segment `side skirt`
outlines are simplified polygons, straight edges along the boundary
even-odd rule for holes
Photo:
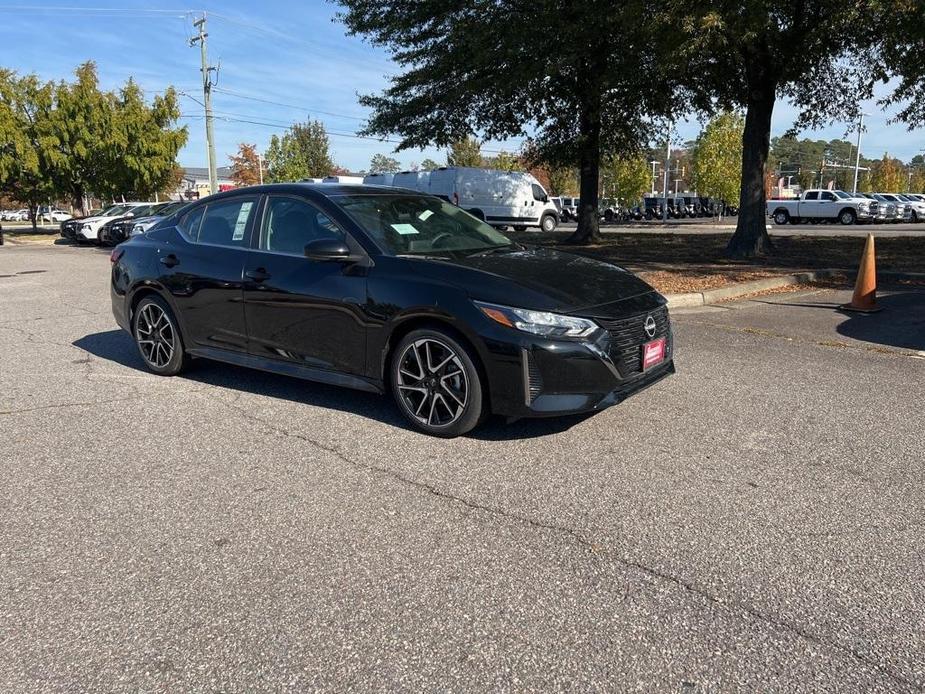
[[[343,373],[330,371],[288,362],[276,361],[247,354],[206,347],[199,347],[187,350],[190,355],[286,376],[380,394],[385,393],[382,385],[368,379]]]

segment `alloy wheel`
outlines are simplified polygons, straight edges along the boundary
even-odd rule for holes
[[[145,360],[151,365],[159,369],[165,368],[173,358],[176,347],[176,333],[173,325],[169,318],[161,307],[154,303],[148,303],[140,310],[136,323],[136,339]]]
[[[445,427],[457,421],[465,412],[469,397],[469,381],[462,361],[456,351],[443,342],[432,338],[422,338],[409,344],[401,355],[398,364],[397,385],[402,403],[415,420],[428,427]]]

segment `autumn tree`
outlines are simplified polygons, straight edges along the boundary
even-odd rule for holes
[[[447,165],[459,167],[481,167],[483,162],[480,143],[477,139],[470,137],[467,137],[454,141],[451,145],[448,155]]]
[[[420,170],[425,171],[431,171],[440,168],[442,165],[430,158],[425,158],[420,165]]]
[[[373,155],[370,164],[369,173],[373,174],[392,173],[399,172],[401,169],[400,163],[397,159],[378,153]]]
[[[242,143],[238,145],[238,154],[228,155],[231,162],[231,171],[230,178],[239,186],[247,186],[256,185],[262,182],[261,160],[256,148],[256,144]]]
[[[519,157],[513,153],[502,150],[495,155],[490,157],[485,160],[485,164],[491,168],[504,171],[513,171],[519,169],[523,169],[523,163]]]
[[[882,158],[871,165],[869,184],[873,192],[881,192],[892,193],[905,190],[907,183],[907,177],[901,162],[885,153]]]
[[[634,203],[642,198],[651,181],[650,169],[644,157],[637,155],[633,156],[607,155],[602,162],[601,177],[604,197],[615,198],[626,204]]]
[[[573,196],[577,195],[578,189],[578,172],[576,168],[559,166],[561,167],[552,167],[548,169],[548,175],[550,186],[550,191],[553,195],[562,196]]]
[[[266,154],[267,177],[270,182],[297,181],[306,178],[324,177],[332,174],[335,168],[329,149],[329,139],[323,124],[319,121],[310,121],[305,123],[297,123],[291,126],[282,137],[273,134]]]
[[[742,162],[742,135],[744,127],[744,119],[736,112],[723,112],[709,121],[695,142],[692,153],[693,165],[693,182],[698,194],[722,199],[729,204],[736,204],[741,188]]]

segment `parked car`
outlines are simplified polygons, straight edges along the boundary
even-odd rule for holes
[[[896,208],[895,204],[890,203],[885,200],[880,200],[871,193],[857,193],[857,195],[873,201],[876,206],[871,208],[872,222],[878,223],[890,221],[896,217]]]
[[[89,241],[95,243],[99,242],[98,234],[101,227],[107,222],[115,218],[134,216],[133,209],[148,206],[152,203],[144,202],[132,202],[113,205],[103,211],[97,216],[91,216],[74,220],[69,220],[61,224],[61,235],[79,242]]]
[[[925,220],[925,199],[920,199],[920,197],[913,194],[894,194],[898,199],[905,203],[910,211],[909,217],[909,221],[916,223]]]
[[[70,219],[74,216],[63,210],[47,206],[43,206],[38,209],[37,216],[37,221],[41,223],[46,222],[59,223]]]
[[[137,217],[131,220],[131,227],[121,240],[124,240],[130,236],[142,234],[151,229],[160,222],[184,207],[189,204],[187,201],[174,201],[166,204],[147,216],[143,216]],[[127,222],[122,222],[122,234],[128,227]]]
[[[392,186],[395,177],[395,173],[380,173],[376,174],[370,174],[362,178],[362,182],[367,185],[373,185]]]
[[[561,221],[568,221],[577,220],[578,216],[578,212],[580,205],[580,198],[564,196],[561,199]]]
[[[9,210],[3,213],[2,220],[5,221],[12,221],[16,222],[21,221],[30,221],[30,211],[27,209],[20,209],[18,210]]]
[[[179,374],[195,356],[378,393],[391,392],[402,415],[418,430],[446,438],[471,431],[491,412],[511,418],[594,412],[616,404],[674,372],[672,334],[665,298],[635,275],[613,264],[549,248],[520,246],[472,214],[436,197],[415,192],[354,185],[279,184],[244,188],[214,195],[183,208],[148,233],[131,238],[112,251],[111,298],[115,321],[131,335],[147,368],[164,376]]]
[[[887,193],[878,193],[879,196],[896,205],[897,211],[897,222],[907,222],[912,221],[913,208],[910,202],[903,200],[901,196],[897,194]]]
[[[828,190],[813,189],[804,191],[800,198],[793,200],[768,200],[767,205],[768,213],[778,225],[790,223],[795,224],[804,221],[837,221],[846,225],[854,224],[859,221],[869,221],[875,218],[877,213],[875,202],[858,195],[853,195],[840,190]]]
[[[101,226],[98,233],[98,240],[101,245],[114,245],[120,243],[130,236],[133,227],[137,219],[150,217],[169,204],[169,200],[135,207],[122,216],[111,219]]]

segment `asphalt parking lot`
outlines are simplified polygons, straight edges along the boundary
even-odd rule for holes
[[[849,293],[825,289],[770,296],[675,315],[677,375],[593,418],[497,423],[455,440],[436,440],[408,431],[387,399],[209,363],[173,380],[147,374],[128,336],[117,330],[109,309],[107,252],[85,247],[23,246],[0,248],[0,691],[46,691],[565,690],[590,691],[921,691],[925,686],[925,358],[925,291],[909,286],[882,292],[883,312],[867,317],[835,311]]]

